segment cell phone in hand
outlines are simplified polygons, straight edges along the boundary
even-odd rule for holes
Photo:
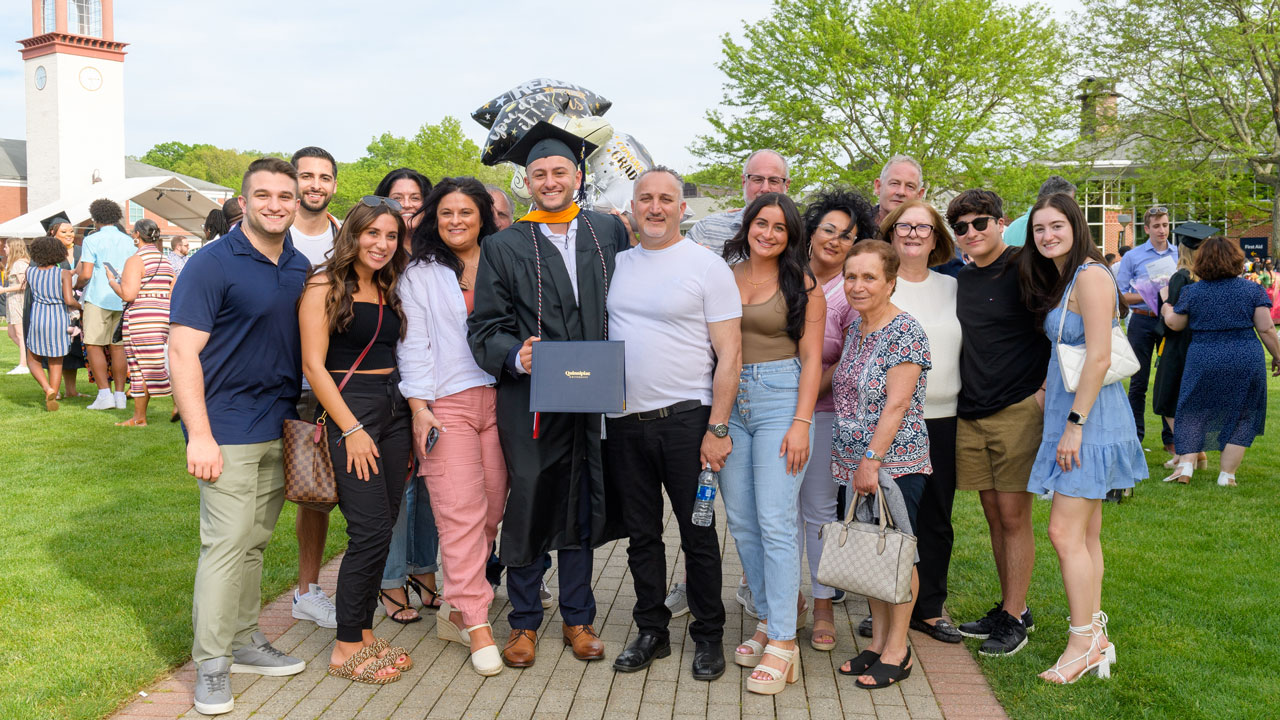
[[[437,428],[433,427],[429,430],[427,437],[426,448],[427,453],[431,452],[439,437],[439,432]]]
[[[108,270],[110,274],[118,278],[120,273],[109,263],[104,262],[104,267]]]

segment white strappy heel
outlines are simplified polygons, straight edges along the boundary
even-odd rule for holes
[[[1109,618],[1105,612],[1100,611],[1093,614],[1093,625],[1100,630],[1102,636],[1106,638],[1108,645],[1103,650],[1110,665],[1116,666],[1116,651],[1115,644],[1111,642],[1107,630],[1107,625]]]
[[[1052,674],[1057,676],[1057,681],[1041,676],[1044,680],[1058,684],[1072,684],[1091,672],[1095,672],[1100,679],[1108,679],[1110,675],[1110,661],[1106,653],[1100,647],[1099,643],[1100,633],[1096,631],[1092,623],[1086,626],[1069,626],[1069,633],[1076,635],[1092,637],[1091,644],[1084,654],[1068,660],[1064,663],[1060,660],[1054,667],[1046,670],[1045,674]],[[1073,677],[1069,679],[1062,671],[1066,668],[1080,662],[1085,663],[1083,669]],[[1099,654],[1099,659],[1093,663],[1088,662],[1089,658],[1096,650]]]
[[[749,638],[741,643],[738,648],[747,647],[753,651],[749,654],[739,652],[735,649],[734,658],[735,663],[741,666],[754,668],[759,662],[766,647],[753,638]],[[767,633],[767,624],[763,622],[759,622],[756,627],[755,632]]]
[[[1164,478],[1162,482],[1170,482],[1175,481],[1181,484],[1186,484],[1190,482],[1194,472],[1194,462],[1181,462],[1176,464],[1176,470],[1170,475]]]
[[[757,664],[752,672],[766,672],[771,678],[767,680],[761,680],[749,676],[746,683],[746,689],[750,692],[759,694],[772,695],[780,693],[788,684],[796,682],[800,675],[800,660],[799,647],[787,650],[771,644],[764,648],[762,655],[771,655],[784,661],[786,665],[784,669],[778,669],[762,664]]]

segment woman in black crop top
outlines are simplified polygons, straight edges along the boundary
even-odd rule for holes
[[[329,675],[374,684],[392,683],[413,664],[404,649],[389,646],[372,635],[373,618],[392,532],[403,493],[410,459],[411,427],[407,402],[398,393],[395,348],[405,325],[395,285],[407,262],[398,245],[405,228],[397,204],[370,196],[352,209],[335,239],[332,257],[311,276],[298,305],[304,372],[325,415],[326,434],[339,494],[339,506],[347,520],[349,544],[340,568],[336,599],[337,641],[331,653]]]

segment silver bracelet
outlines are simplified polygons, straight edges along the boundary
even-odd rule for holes
[[[363,429],[363,424],[358,422],[358,423],[348,430],[344,431],[341,436],[342,440],[349,436],[358,431]]]

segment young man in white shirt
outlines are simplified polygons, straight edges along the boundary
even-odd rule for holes
[[[308,259],[313,269],[324,261],[332,247],[340,222],[326,210],[336,190],[336,163],[331,154],[319,147],[309,146],[296,151],[290,161],[298,173],[299,204],[290,232],[294,248]],[[297,619],[309,620],[324,628],[336,628],[336,608],[318,583],[329,520],[329,514],[298,506],[295,525],[299,556],[299,581],[293,597],[292,616]],[[300,417],[305,420],[313,420],[317,401],[304,378],[298,409]]]
[[[731,270],[720,257],[680,235],[679,226],[685,205],[682,199],[683,180],[673,171],[660,166],[643,173],[635,184],[631,212],[640,225],[640,246],[618,255],[608,298],[611,340],[625,341],[627,412],[608,415],[607,480],[627,508],[623,521],[630,540],[628,556],[637,594],[633,614],[640,633],[615,660],[614,670],[635,672],[670,654],[668,625],[672,614],[664,603],[666,564],[662,536],[664,487],[677,519],[686,560],[688,605],[694,617],[689,629],[696,646],[693,659],[693,678],[711,681],[723,675],[725,665],[722,642],[725,613],[720,595],[721,561],[715,525],[700,527],[691,521],[703,466],[719,472],[732,447],[727,424],[736,394],[741,365],[741,302]]]

